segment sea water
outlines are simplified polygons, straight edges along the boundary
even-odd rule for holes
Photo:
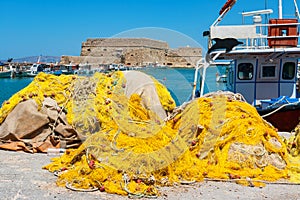
[[[33,78],[0,78],[0,107],[4,101],[7,100],[14,94],[25,87],[32,82]]]
[[[144,72],[154,77],[166,86],[170,92],[175,101],[177,106],[189,100],[190,100],[193,91],[193,87],[195,75],[195,68],[153,68],[149,67],[142,70]],[[216,82],[216,74],[224,74],[220,71],[223,68],[211,67],[207,69],[204,90],[204,94],[206,93],[225,89],[225,83]],[[199,90],[200,88],[202,70],[201,69],[197,75],[197,80],[196,89]]]
[[[181,105],[184,102],[188,100],[191,96],[193,89],[193,85],[194,79],[195,69],[191,68],[162,68],[148,67],[140,70],[152,76],[162,83],[167,87],[175,101],[177,105]],[[8,78],[2,78],[0,81],[0,106],[6,100],[7,100],[14,94],[25,87],[32,82],[33,78],[16,78],[12,79]],[[207,69],[207,73],[205,81],[205,93],[219,90],[223,90],[225,86],[223,83],[216,82],[216,75],[217,71],[220,75],[220,69],[216,67],[212,67]],[[198,79],[197,89],[199,89],[200,73]]]

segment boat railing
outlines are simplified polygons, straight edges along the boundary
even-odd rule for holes
[[[193,87],[191,99],[197,98],[196,97],[196,92],[198,81],[198,75],[199,71],[201,68],[203,69],[202,74],[201,84],[199,94],[201,98],[204,94],[204,89],[206,78],[206,72],[207,68],[213,65],[214,65],[218,64],[214,61],[219,57],[221,53],[225,53],[221,51],[219,52],[211,58],[210,55],[206,54],[205,58],[201,58],[201,59],[197,61],[195,69]],[[229,63],[227,62],[226,62],[227,64]]]
[[[234,38],[244,43],[237,46],[236,49],[264,49],[273,48],[272,42],[276,44],[276,46],[283,47],[300,47],[298,43],[299,34],[298,29],[300,23],[285,23],[281,24],[263,24],[241,25],[234,25],[210,26],[210,40],[215,38],[225,39],[226,38]],[[292,27],[295,33],[289,33],[291,32],[288,28]],[[281,45],[281,40],[283,42]],[[212,42],[210,41],[210,45]]]

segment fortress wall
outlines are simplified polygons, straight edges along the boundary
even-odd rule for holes
[[[141,47],[141,46],[150,48],[169,49],[168,43],[164,42],[165,41],[154,40],[146,38],[97,38],[95,39],[87,39],[87,41],[82,43],[82,46],[97,47],[95,46],[112,47]]]
[[[156,49],[142,48],[138,48],[136,49],[126,50],[128,51],[124,52],[125,62],[126,65],[136,66],[140,66],[145,65],[152,63],[157,63],[162,64],[164,63],[166,59],[165,56],[165,51],[160,50]]]
[[[167,42],[144,38],[97,38],[95,39],[87,39],[87,41],[83,42],[82,45],[81,53],[79,57],[73,56],[63,56],[61,63],[69,64],[70,62],[75,63],[96,63],[93,65],[100,64],[108,64],[115,63],[117,64],[121,63],[130,66],[141,66],[152,63],[154,64],[165,65],[172,67],[194,67],[196,63],[202,56],[202,48],[186,47],[181,47],[177,49],[170,49]]]
[[[181,56],[188,57],[194,57],[192,56],[198,57],[202,55],[202,50],[201,48],[189,47],[181,47],[177,49],[175,49],[172,51]]]

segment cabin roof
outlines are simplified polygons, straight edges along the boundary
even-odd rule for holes
[[[210,53],[211,58],[218,54],[220,54],[217,58],[217,60],[230,60],[238,58],[246,58],[265,57],[270,56],[278,58],[285,58],[283,57],[290,58],[300,58],[300,48],[298,47],[286,47],[282,48],[277,48],[257,49],[235,49],[229,52],[225,52],[224,50],[217,50]]]

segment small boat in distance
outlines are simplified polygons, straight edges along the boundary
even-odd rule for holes
[[[11,76],[11,71],[0,71],[0,78],[10,78]]]
[[[10,78],[11,76],[11,72],[8,66],[5,66],[5,64],[1,62],[0,63],[0,78]]]
[[[228,0],[221,10],[217,19],[211,26],[209,31],[203,32],[203,36],[208,36],[209,51],[207,51],[206,58],[198,62],[196,73],[202,66],[203,72],[202,86],[204,85],[206,69],[215,62],[229,61],[230,63],[227,69],[227,81],[226,86],[228,91],[242,94],[248,103],[256,107],[258,112],[275,127],[281,131],[291,131],[299,124],[300,114],[300,102],[298,98],[296,87],[297,77],[298,60],[300,56],[300,48],[298,44],[298,38],[299,22],[298,24],[299,13],[296,1],[294,1],[297,15],[295,18],[283,19],[281,0],[279,0],[279,9],[278,18],[268,18],[274,11],[270,9],[246,12],[242,12],[243,23],[245,17],[252,17],[252,23],[248,24],[232,25],[219,25],[226,14],[236,2],[236,0]],[[203,95],[203,87],[199,93]],[[195,89],[193,94],[195,97]]]
[[[18,66],[10,65],[11,77],[12,78],[18,78],[27,77],[27,71],[25,66],[21,66],[17,65]]]
[[[27,76],[30,77],[35,77],[38,73],[43,71],[44,69],[44,64],[43,64],[39,61],[41,61],[41,54],[38,58],[37,62],[35,63],[33,63],[33,64],[27,72]]]
[[[35,77],[38,73],[43,72],[44,68],[45,65],[43,64],[38,63],[34,63],[30,68],[31,69],[27,72],[27,76],[30,77]]]

